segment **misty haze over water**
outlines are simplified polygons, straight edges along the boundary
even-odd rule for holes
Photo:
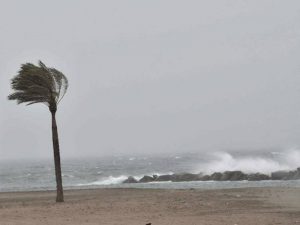
[[[121,183],[129,176],[133,176],[138,180],[144,175],[157,175],[179,173],[185,172],[210,174],[214,172],[222,172],[227,171],[240,170],[246,173],[261,173],[268,174],[280,170],[293,170],[300,166],[300,150],[294,149],[285,151],[277,152],[260,152],[236,153],[220,152],[201,154],[188,154],[145,156],[140,155],[134,156],[115,156],[84,159],[65,159],[63,165],[63,175],[64,185],[68,188],[110,187],[165,188],[225,188],[255,186],[300,186],[300,182],[296,181],[273,181],[245,182],[186,182],[170,184],[166,183],[138,184],[126,185]],[[0,191],[42,190],[54,189],[54,173],[53,162],[49,160],[26,160],[22,162],[14,160],[0,163]]]

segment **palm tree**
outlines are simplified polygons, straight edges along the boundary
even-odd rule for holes
[[[23,64],[20,70],[16,76],[12,79],[11,83],[11,87],[15,92],[8,96],[8,100],[16,100],[18,104],[25,103],[29,105],[37,103],[42,103],[46,105],[51,113],[52,119],[52,135],[54,155],[55,173],[56,177],[57,191],[56,202],[64,202],[61,169],[60,154],[58,134],[55,114],[56,116],[57,107],[59,103],[64,96],[67,90],[68,86],[68,81],[66,77],[63,73],[59,71],[54,68],[49,68],[43,63],[40,60],[38,66],[30,63]]]

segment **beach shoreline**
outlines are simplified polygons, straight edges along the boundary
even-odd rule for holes
[[[102,224],[100,225],[127,224],[134,225],[150,223],[160,225],[175,224],[207,225],[236,224],[248,225],[261,224],[300,224],[300,188],[284,188],[267,187],[263,188],[248,188],[208,190],[197,189],[179,190],[174,189],[170,190],[164,189],[136,189],[132,188],[128,189],[123,188],[119,189],[91,189],[69,190],[65,191],[65,203],[55,203],[55,191],[9,192],[4,192],[0,193],[0,224],[7,225],[64,224],[69,225],[86,224],[91,225]]]

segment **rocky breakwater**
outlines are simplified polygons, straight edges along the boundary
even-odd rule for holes
[[[271,173],[271,179],[274,180],[296,180],[300,179],[300,167],[298,168],[296,169],[298,170],[292,171],[279,171]]]
[[[279,171],[271,173],[271,176],[265,174],[259,173],[246,174],[241,171],[234,171],[216,172],[210,175],[205,175],[201,173],[197,174],[187,173],[176,174],[156,175],[149,176],[147,175],[138,180],[131,176],[126,179],[123,183],[139,183],[160,182],[164,182],[168,181],[173,182],[199,181],[239,181],[246,180],[250,181],[273,180],[295,180],[300,179],[300,167],[296,170],[292,171]]]

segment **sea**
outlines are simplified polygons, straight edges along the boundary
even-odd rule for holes
[[[157,175],[179,173],[197,173],[210,174],[214,172],[219,172],[240,170],[246,173],[254,173],[258,172],[266,174],[270,174],[275,171],[284,170],[293,170],[300,167],[300,150],[295,149],[280,151],[254,151],[232,152],[186,153],[178,154],[144,155],[126,155],[95,157],[82,159],[62,159],[62,170],[63,182],[65,189],[109,188],[143,188],[166,189],[220,189],[254,187],[300,187],[300,180],[284,181],[206,181],[180,182],[154,182],[148,183],[126,184],[121,183],[129,176],[133,176],[137,179],[141,178],[145,175]],[[0,160],[0,192],[31,191],[55,190],[54,164],[52,159],[33,159],[31,160]]]

